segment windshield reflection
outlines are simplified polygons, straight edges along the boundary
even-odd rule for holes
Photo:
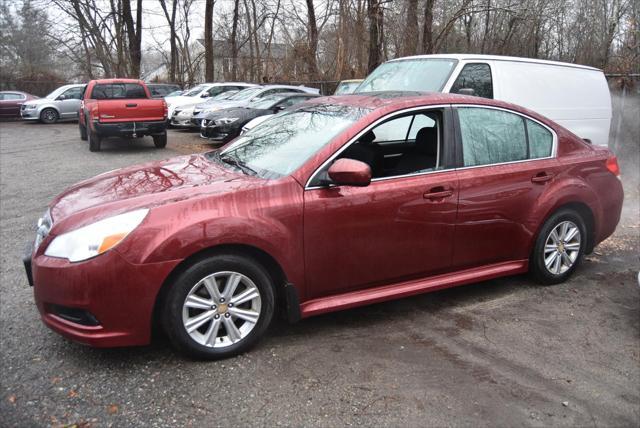
[[[369,113],[369,109],[345,105],[315,105],[305,107],[289,112],[284,112],[257,126],[239,138],[221,153],[230,155],[257,172],[262,178],[278,178],[290,174],[301,166],[309,158],[357,120]]]

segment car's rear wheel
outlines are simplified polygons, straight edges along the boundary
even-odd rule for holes
[[[79,127],[80,137],[82,141],[87,141],[88,138],[87,133],[87,129],[85,125],[81,122],[79,120]]]
[[[153,138],[154,144],[156,148],[165,148],[167,144],[167,136],[166,131],[165,133],[158,135],[154,135]]]
[[[58,113],[55,109],[51,108],[48,108],[43,110],[40,114],[40,121],[46,124],[52,124],[58,121],[59,117]]]
[[[556,284],[564,281],[570,277],[582,260],[587,240],[587,231],[584,221],[579,214],[571,210],[560,210],[552,215],[543,225],[537,238],[531,259],[531,272],[540,283],[547,284]]]
[[[89,148],[91,152],[99,152],[101,149],[101,138],[99,134],[90,130],[87,130],[88,140],[89,144]]]
[[[183,271],[170,286],[165,298],[162,313],[162,324],[165,332],[176,349],[196,358],[215,359],[230,357],[246,351],[256,343],[270,323],[274,312],[274,293],[271,279],[262,266],[251,259],[231,254],[215,256],[198,261]]]

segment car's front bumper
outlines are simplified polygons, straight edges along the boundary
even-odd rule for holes
[[[61,335],[81,343],[98,347],[109,347],[143,345],[150,343],[153,311],[158,293],[166,278],[180,261],[174,261],[137,265],[129,262],[114,249],[99,256],[82,262],[72,263],[65,259],[49,257],[41,254],[34,257],[31,262],[35,301],[44,324]]]
[[[38,109],[21,109],[20,114],[21,118],[24,120],[37,120],[39,119],[39,115],[40,113]]]
[[[174,115],[171,119],[171,120],[170,124],[175,127],[186,128],[194,128],[195,126],[191,121],[191,116],[186,116]]]
[[[153,121],[135,122],[120,122],[114,123],[94,122],[93,124],[95,129],[100,135],[105,137],[114,136],[138,137],[146,135],[158,135],[164,133],[167,125],[165,121]]]
[[[201,138],[204,138],[218,142],[226,143],[230,141],[238,135],[238,131],[236,129],[232,129],[227,126],[217,126],[202,126],[200,129],[200,134]]]

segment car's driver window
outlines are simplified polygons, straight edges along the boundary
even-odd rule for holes
[[[372,178],[386,178],[431,171],[439,169],[441,162],[440,152],[442,144],[441,120],[442,116],[440,111],[429,111],[397,117],[382,123],[364,134],[354,143],[342,152],[338,158],[351,158],[367,163],[372,169]]]

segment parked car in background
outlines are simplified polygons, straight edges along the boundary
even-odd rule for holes
[[[201,122],[195,116],[193,120],[195,126],[200,126],[200,134],[202,138],[206,138],[219,143],[226,143],[240,135],[243,126],[253,119],[263,116],[271,116],[288,108],[310,99],[319,97],[319,95],[304,93],[279,93],[265,97],[259,101],[254,102],[244,107],[232,107],[208,114]]]
[[[554,122],[524,108],[496,100],[448,94],[391,97],[376,94],[315,99],[277,115],[219,151],[190,155],[107,172],[75,185],[55,198],[40,221],[35,242],[23,261],[43,323],[55,331],[81,343],[103,347],[147,345],[156,326],[162,328],[175,348],[200,358],[224,358],[246,351],[264,334],[275,313],[283,313],[291,322],[307,317],[529,271],[542,285],[565,282],[594,247],[613,233],[620,218],[623,194],[616,157],[606,148],[590,145]]]
[[[240,82],[225,82],[223,83],[206,83],[198,85],[184,92],[182,95],[174,97],[166,97],[165,100],[167,102],[169,118],[172,117],[175,109],[181,107],[183,108],[193,106],[202,102],[204,99],[214,97],[227,91],[239,91],[256,85],[253,84]]]
[[[30,100],[38,99],[38,97],[28,93],[19,91],[0,91],[0,118],[13,118],[20,117],[21,105]]]
[[[39,121],[46,124],[50,124],[66,120],[77,120],[81,101],[86,84],[72,84],[61,86],[43,98],[33,99],[23,104],[21,108],[21,117],[25,120],[30,120]]]
[[[340,81],[335,90],[334,95],[343,95],[353,93],[363,80],[364,79],[352,79],[350,80],[344,80]]]
[[[181,95],[185,93],[185,91],[183,90],[176,90],[166,95],[165,98],[172,97],[176,97]]]
[[[193,115],[199,113],[202,108],[207,108],[214,103],[224,100],[227,100],[240,91],[234,90],[230,90],[209,98],[203,103],[193,106],[180,106],[175,108],[172,115],[169,119],[169,124],[173,127],[185,129],[198,128],[192,122]]]
[[[414,91],[456,93],[506,101],[523,106],[546,116],[593,144],[607,146],[612,112],[610,91],[603,72],[595,68],[574,64],[525,58],[469,54],[441,54],[437,55],[425,55],[394,59],[383,63],[370,74],[356,90],[357,94],[375,91]]]
[[[315,95],[319,95],[319,90],[315,88],[311,88],[303,86],[281,85],[265,85],[246,89],[239,92],[227,100],[209,103],[205,106],[201,106],[194,111],[192,124],[198,127],[202,119],[206,119],[208,115],[223,109],[234,107],[241,107],[250,105],[272,95],[282,93],[303,93]]]
[[[80,110],[79,128],[81,140],[88,140],[90,152],[101,151],[101,143],[104,138],[113,136],[127,138],[137,138],[145,136],[152,136],[156,148],[164,148],[167,143],[166,123],[167,113],[167,106],[165,100],[152,98],[149,90],[143,81],[132,79],[103,79],[90,81],[86,89]]]
[[[172,94],[182,90],[181,89],[180,86],[175,84],[148,83],[147,82],[147,86],[153,98],[162,98],[170,96]]]

